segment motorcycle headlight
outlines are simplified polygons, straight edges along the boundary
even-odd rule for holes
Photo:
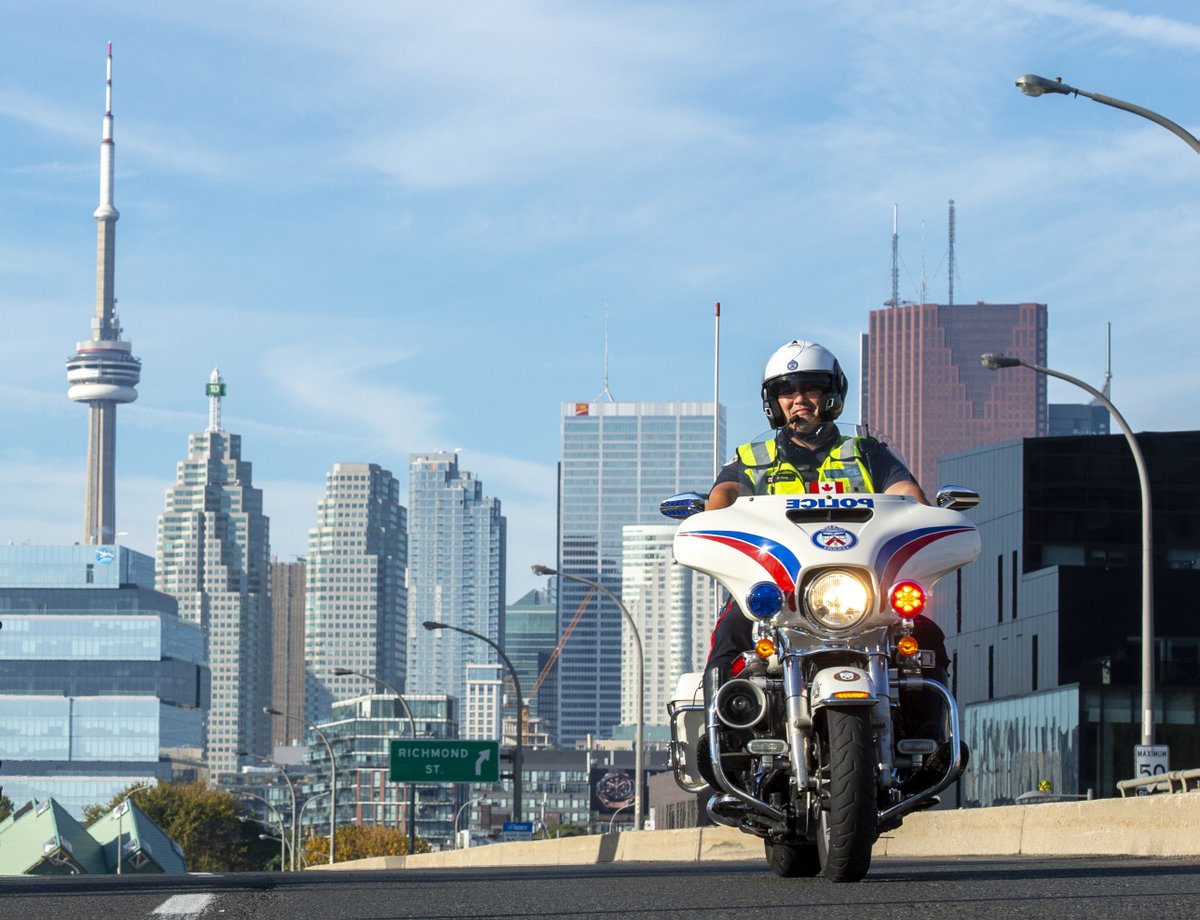
[[[861,578],[846,570],[830,570],[817,575],[807,586],[804,593],[804,605],[809,616],[819,625],[830,630],[846,630],[859,624],[870,613],[871,593],[869,585]]]

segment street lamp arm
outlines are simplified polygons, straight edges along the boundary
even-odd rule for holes
[[[1097,102],[1141,116],[1165,128],[1183,140],[1191,147],[1194,152],[1200,154],[1200,140],[1176,123],[1153,111],[1134,104],[1100,94],[1079,90],[1075,92]]]
[[[1141,116],[1167,129],[1180,138],[1191,147],[1194,152],[1200,154],[1200,140],[1181,126],[1158,113],[1135,104],[1101,94],[1079,89],[1062,82],[1061,77],[1053,81],[1030,73],[1016,78],[1015,83],[1022,93],[1035,98],[1045,94],[1057,94],[1083,96],[1096,102]]]

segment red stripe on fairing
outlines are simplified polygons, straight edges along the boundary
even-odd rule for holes
[[[880,577],[881,589],[887,591],[896,580],[902,566],[918,552],[930,544],[942,538],[966,532],[970,528],[950,528],[917,537],[897,549],[885,565]]]
[[[788,595],[795,591],[795,582],[793,576],[779,560],[765,551],[761,546],[731,537],[702,533],[691,533],[684,536],[696,537],[716,542],[739,551],[752,558],[768,572],[777,586]]]

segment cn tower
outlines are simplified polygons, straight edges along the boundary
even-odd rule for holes
[[[106,74],[106,110],[103,121],[100,155],[100,201],[95,213],[98,234],[97,259],[96,314],[92,321],[91,338],[77,342],[75,354],[67,360],[68,398],[87,404],[89,425],[86,492],[83,540],[84,544],[105,545],[115,542],[115,463],[116,407],[118,403],[129,403],[137,398],[136,386],[140,379],[140,360],[132,355],[130,343],[121,340],[122,331],[115,309],[114,285],[115,231],[119,214],[114,205],[114,155],[112,101],[112,45],[109,41]]]

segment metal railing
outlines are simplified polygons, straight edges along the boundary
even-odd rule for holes
[[[1162,793],[1180,793],[1200,791],[1200,769],[1191,769],[1187,770],[1173,771],[1148,777],[1118,781],[1117,787],[1122,797]]]

